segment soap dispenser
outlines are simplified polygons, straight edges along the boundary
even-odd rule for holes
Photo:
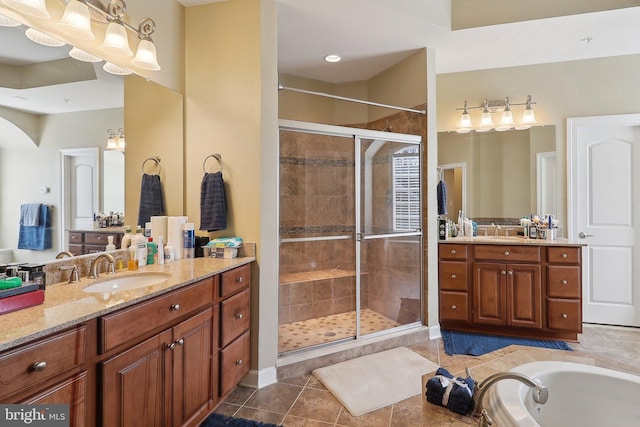
[[[107,252],[108,251],[112,251],[116,249],[116,247],[113,242],[114,242],[114,236],[110,235],[108,237],[107,235],[108,243],[105,248]]]

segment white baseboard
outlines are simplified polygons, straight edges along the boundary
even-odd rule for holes
[[[248,374],[244,377],[240,384],[244,386],[260,389],[269,385],[277,383],[277,370],[275,366],[274,367],[270,367],[260,370],[250,370]]]
[[[442,337],[441,334],[440,325],[436,325],[434,326],[430,326],[429,329],[429,338],[430,340],[437,339]]]

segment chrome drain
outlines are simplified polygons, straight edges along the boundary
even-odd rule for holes
[[[337,336],[336,335],[336,333],[331,331],[329,331],[325,333],[324,336],[329,337]]]

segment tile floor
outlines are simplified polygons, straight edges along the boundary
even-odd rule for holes
[[[306,374],[299,377],[281,380],[276,384],[257,390],[241,386],[228,397],[217,409],[218,413],[291,427],[324,427],[333,426],[356,427],[427,426],[431,427],[477,425],[477,420],[456,415],[445,408],[429,404],[419,395],[359,417],[353,417],[313,375]],[[596,365],[640,375],[640,329],[586,325],[578,343],[570,343],[574,352],[526,347],[512,346],[478,357],[458,355],[450,356],[445,353],[441,339],[429,341],[408,347],[457,375],[464,375],[464,368],[469,366],[475,379],[479,381],[496,372],[507,370],[523,363],[538,360],[563,360]],[[423,384],[429,376],[425,375]]]

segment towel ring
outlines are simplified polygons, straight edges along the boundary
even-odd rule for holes
[[[218,161],[219,165],[219,170],[215,172],[221,172],[222,170],[222,162],[221,155],[219,154],[210,154],[204,159],[203,166],[203,170],[205,174],[208,173],[206,169],[206,163],[209,158],[214,158]]]
[[[155,162],[158,169],[157,173],[154,175],[159,175],[161,170],[161,166],[160,164],[161,160],[159,156],[153,156],[155,157],[150,157],[145,160],[144,161],[142,165],[142,173],[145,174],[144,168],[146,163],[149,161],[153,161]]]

